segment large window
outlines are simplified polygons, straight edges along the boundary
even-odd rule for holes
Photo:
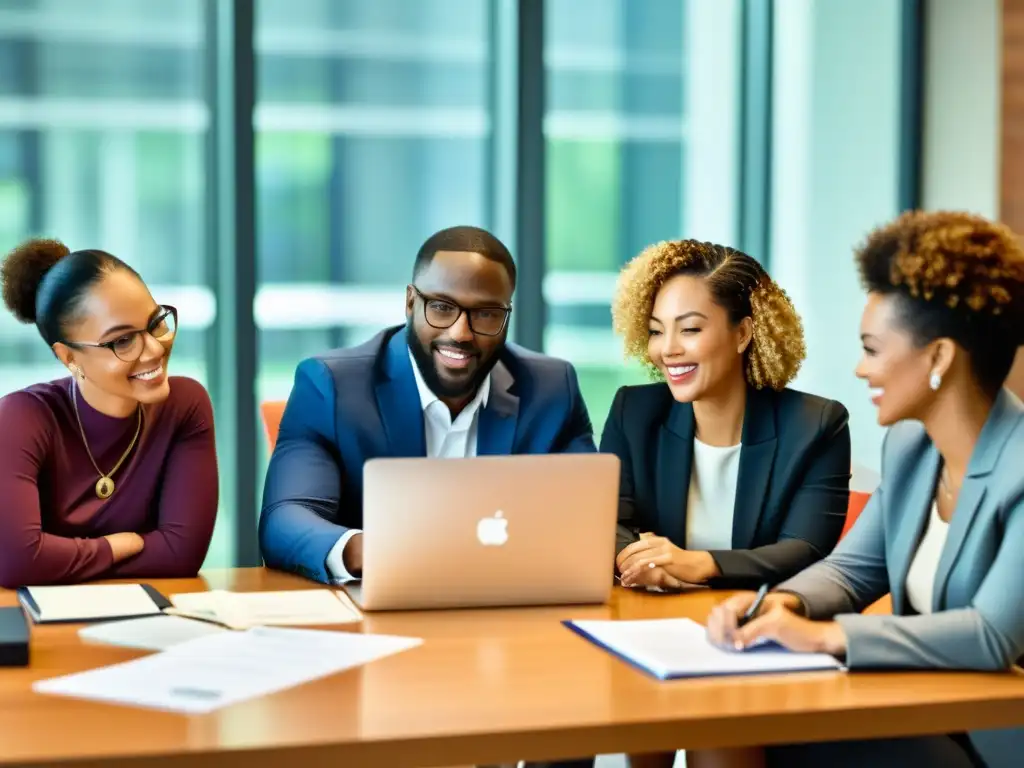
[[[256,108],[259,270],[256,317],[260,333],[260,399],[286,398],[296,363],[304,356],[360,341],[386,325],[403,321],[403,292],[416,248],[432,231],[462,222],[491,228],[515,250],[512,200],[516,158],[509,159],[515,117],[507,105],[515,93],[514,2],[474,0],[344,2],[263,0],[257,6],[258,104]],[[610,329],[609,303],[619,267],[648,242],[691,235],[733,242],[736,226],[739,3],[731,0],[711,4],[684,0],[549,0],[545,9],[547,233],[544,298],[549,308],[544,350],[573,361],[598,432],[618,385],[644,379],[637,368],[626,366]]]
[[[435,230],[461,223],[493,228],[492,136],[492,3],[479,0],[375,0],[368,2],[325,0],[263,0],[257,4],[256,48],[258,65],[257,144],[259,285],[255,306],[260,342],[259,396],[263,399],[287,398],[296,364],[304,357],[364,340],[388,325],[404,323],[404,292],[419,245]]]
[[[0,252],[31,235],[57,236],[73,248],[100,247],[125,258],[143,274],[158,300],[178,305],[182,320],[172,368],[201,380],[216,397],[224,501],[207,567],[252,558],[258,505],[238,490],[261,486],[267,458],[263,439],[253,451],[248,393],[235,398],[231,370],[247,371],[257,357],[256,396],[261,400],[285,399],[300,360],[334,347],[353,345],[404,319],[404,291],[419,244],[436,230],[461,223],[486,227],[507,243],[530,278],[519,282],[511,333],[575,364],[598,437],[617,387],[646,379],[639,367],[626,364],[611,329],[610,303],[621,266],[652,242],[689,237],[747,247],[791,293],[808,326],[808,356],[798,386],[842,400],[851,410],[856,460],[872,465],[880,437],[860,384],[852,378],[861,297],[850,259],[851,244],[906,202],[897,194],[907,136],[900,79],[909,69],[902,40],[910,2],[756,3],[739,0],[186,0],[0,0]],[[34,331],[0,312],[0,394],[64,373]],[[228,193],[255,169],[255,214]],[[216,243],[231,243],[236,234],[240,277],[236,284]],[[523,306],[546,309],[544,333]],[[247,147],[250,105],[255,153],[229,151]]]
[[[610,333],[610,302],[619,268],[648,244],[675,238],[696,237],[731,244],[735,242],[738,144],[740,14],[737,1],[725,0],[549,0],[546,5],[544,58],[547,75],[547,99],[545,120],[547,233],[544,293],[548,308],[545,350],[575,363],[594,426],[599,433],[617,387],[646,379],[637,367],[624,365],[620,342]]]
[[[71,249],[98,248],[117,254],[140,272],[158,301],[179,306],[181,330],[176,341],[171,374],[192,376],[207,385],[207,345],[217,316],[205,238],[205,144],[209,118],[204,98],[204,16],[202,0],[0,0],[0,246],[5,252],[27,237],[39,235],[62,239]],[[33,327],[20,325],[6,312],[0,314],[0,394],[65,374]],[[208,564],[230,564],[232,558],[231,509],[222,509]]]
[[[856,3],[783,3],[775,5],[772,251],[771,271],[791,296],[804,321],[808,355],[795,387],[841,401],[849,411],[854,464],[877,471],[884,430],[876,424],[877,413],[868,396],[866,385],[853,375],[861,350],[858,330],[865,297],[854,265],[853,250],[870,229],[894,217],[904,203],[899,198],[900,174],[901,103],[914,97],[900,91],[905,21],[902,4],[883,0],[861,0]]]

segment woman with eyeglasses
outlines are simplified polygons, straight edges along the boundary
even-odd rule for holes
[[[33,238],[11,251],[0,269],[4,303],[20,322],[34,323],[48,346],[72,375],[52,382],[37,384],[0,398],[0,494],[5,506],[0,519],[0,587],[57,584],[116,577],[183,577],[195,575],[207,554],[218,505],[218,477],[211,401],[205,389],[193,379],[168,376],[167,367],[177,328],[177,310],[157,304],[137,272],[112,254],[97,250],[71,251],[59,241]]]

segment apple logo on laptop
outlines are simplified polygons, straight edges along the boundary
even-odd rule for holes
[[[508,521],[503,516],[503,512],[499,509],[493,517],[483,518],[477,523],[477,537],[480,543],[485,546],[500,546],[505,544],[508,539]]]

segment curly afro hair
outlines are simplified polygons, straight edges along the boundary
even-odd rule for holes
[[[945,211],[928,212],[909,211],[871,232],[855,254],[863,286],[867,291],[897,297],[900,323],[919,347],[939,338],[950,338],[968,352],[975,377],[986,391],[998,391],[1008,375],[1018,346],[1024,341],[1024,251],[1014,233],[1006,226],[969,213]]]

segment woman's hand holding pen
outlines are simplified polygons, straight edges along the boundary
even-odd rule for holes
[[[701,584],[718,575],[718,568],[710,554],[706,552],[685,550],[675,545],[667,538],[644,533],[640,538],[623,549],[616,558],[616,566],[620,574],[622,586],[665,586],[676,587],[684,583]],[[673,584],[663,584],[666,575]]]
[[[741,650],[750,646],[759,639],[774,641],[791,651],[828,653],[837,657],[845,656],[846,649],[846,636],[840,625],[833,621],[814,621],[804,618],[796,613],[800,608],[800,600],[795,595],[783,593],[768,593],[750,618],[746,618],[758,597],[756,592],[743,592],[732,596],[712,609],[707,626],[709,639],[716,645]]]

